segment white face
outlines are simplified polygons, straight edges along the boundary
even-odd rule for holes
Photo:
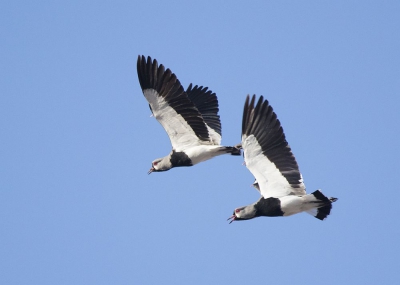
[[[245,220],[254,218],[256,214],[256,209],[253,204],[243,207],[240,207],[235,209],[232,217],[234,217],[234,220]]]
[[[150,174],[155,171],[155,172],[160,171],[158,165],[159,167],[160,161],[163,159],[157,159],[152,162],[152,166],[148,172],[148,174]]]
[[[232,216],[228,218],[229,224],[236,220],[243,220],[243,218],[241,216],[242,210],[246,207],[242,207],[240,208],[236,208],[234,211]]]
[[[234,214],[236,218],[237,219],[241,219],[242,217],[242,215],[244,211],[243,212],[244,208],[245,207],[240,207],[242,208],[237,208],[234,210]]]
[[[234,210],[233,215],[227,220],[230,220],[230,224],[231,223],[236,220],[244,220],[251,219],[255,217],[256,210],[254,206],[255,205],[250,205],[248,206],[237,208]]]
[[[152,162],[152,166],[148,173],[149,174],[153,172],[157,172],[166,171],[170,169],[171,169],[171,164],[169,160],[169,158],[161,158],[157,159]]]
[[[155,171],[159,170],[159,163],[160,163],[162,159],[157,159],[153,161],[152,164],[152,169],[153,167]]]

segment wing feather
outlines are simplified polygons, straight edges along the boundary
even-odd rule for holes
[[[187,88],[186,93],[193,104],[194,104],[201,114],[208,128],[209,134],[215,145],[219,145],[221,142],[221,127],[220,116],[218,115],[219,109],[217,95],[206,87],[200,86],[195,86],[193,87],[191,83]]]
[[[242,126],[242,146],[244,151],[245,161],[247,167],[255,177],[259,185],[260,191],[265,198],[270,197],[280,197],[288,195],[305,195],[305,187],[298,165],[286,140],[283,130],[277,117],[269,103],[261,95],[255,106],[256,95],[253,95],[250,102],[250,96],[247,96],[244,107]]]
[[[169,69],[165,69],[163,65],[158,65],[158,61],[150,57],[138,56],[137,68],[139,83],[152,111],[154,116],[165,129],[170,139],[173,149],[181,151],[188,147],[203,144],[213,144],[206,124],[200,112],[188,97],[176,75]]]

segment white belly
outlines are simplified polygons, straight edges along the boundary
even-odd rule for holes
[[[219,155],[225,154],[227,152],[221,151],[221,146],[209,145],[199,145],[201,146],[196,146],[185,150],[185,152],[189,157],[191,160],[193,165],[207,160]]]
[[[312,196],[314,195],[307,195],[301,196],[289,195],[291,196],[287,196],[279,198],[281,202],[281,206],[283,213],[284,211],[284,216],[288,216],[299,213],[305,211],[309,211],[318,207],[319,206],[317,203],[313,203],[317,200]]]

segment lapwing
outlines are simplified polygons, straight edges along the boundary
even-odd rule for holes
[[[262,216],[272,217],[281,216],[288,216],[303,212],[311,214],[319,220],[323,220],[329,215],[332,208],[332,204],[338,198],[326,197],[319,189],[310,194],[306,194],[306,188],[296,160],[287,141],[279,120],[268,101],[263,99],[263,95],[259,97],[257,104],[255,94],[251,97],[248,95],[245,102],[243,114],[242,127],[242,145],[244,156],[246,166],[255,178],[253,185],[261,194],[261,198],[256,202],[247,206],[236,208],[229,220],[233,221],[246,220]]]
[[[148,173],[166,171],[174,167],[191,166],[223,154],[241,155],[240,146],[221,146],[221,125],[220,118],[218,114],[219,108],[216,94],[211,91],[207,87],[190,85],[185,91],[175,74],[169,69],[165,69],[162,64],[159,65],[156,59],[152,60],[151,57],[138,56],[137,69],[139,81],[144,95],[149,104],[152,114],[164,128],[168,135],[172,146],[172,150],[167,156],[160,158],[154,160]]]

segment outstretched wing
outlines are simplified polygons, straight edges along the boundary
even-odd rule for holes
[[[209,134],[214,144],[219,145],[221,142],[221,126],[220,117],[218,114],[219,109],[217,95],[210,90],[206,87],[200,86],[194,86],[193,88],[191,83],[187,88],[186,93],[189,98],[199,111],[201,114],[208,128]]]
[[[256,95],[253,95],[250,102],[250,96],[247,96],[244,107],[242,126],[242,144],[246,166],[255,177],[257,181],[261,195],[265,198],[270,197],[280,197],[290,195],[305,195],[305,186],[297,163],[287,142],[281,125],[268,101],[261,96],[255,106]]]
[[[148,102],[154,116],[165,129],[170,139],[173,148],[177,151],[181,151],[191,146],[206,144],[213,144],[209,135],[207,127],[202,116],[198,110],[188,97],[176,76],[170,69],[165,69],[163,65],[158,65],[157,61],[147,57],[147,62],[145,56],[138,56],[137,69],[139,81],[144,95]]]

